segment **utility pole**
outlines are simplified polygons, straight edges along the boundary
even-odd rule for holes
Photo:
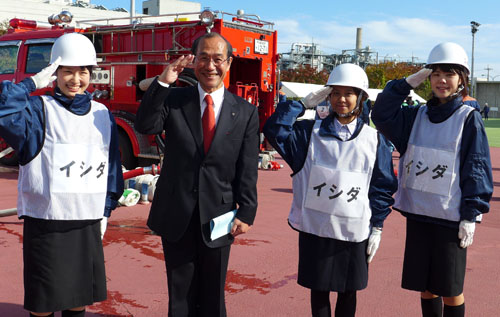
[[[487,70],[487,80],[488,82],[490,77],[489,74],[490,70],[494,70],[488,66],[490,65],[488,65],[487,68],[484,69]]]
[[[130,22],[132,25],[133,21],[133,17],[135,16],[135,0],[130,0]]]
[[[470,24],[471,24],[472,40],[472,48],[471,67],[471,91],[470,95],[473,97],[475,97],[475,90],[474,71],[474,48],[475,34],[478,30],[478,26],[479,28],[480,24],[474,21],[471,21]]]

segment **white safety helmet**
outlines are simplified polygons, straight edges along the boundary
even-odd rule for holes
[[[354,64],[346,63],[347,64],[342,64],[334,68],[330,75],[326,84],[326,86],[344,86],[353,87],[363,90],[368,96],[368,78],[364,70],[359,66]]]
[[[96,52],[93,44],[87,37],[79,33],[66,33],[57,39],[52,47],[50,61],[51,65],[60,55],[61,59],[60,66],[97,66]]]
[[[454,64],[462,66],[466,69],[467,73],[470,73],[468,62],[468,57],[464,49],[459,45],[455,43],[451,42],[445,42],[437,45],[432,49],[430,53],[427,61],[427,65],[438,64]]]

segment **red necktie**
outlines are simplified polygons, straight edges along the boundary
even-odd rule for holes
[[[203,114],[202,121],[204,148],[205,154],[207,153],[215,133],[215,116],[212,97],[207,94],[204,99],[207,105]]]

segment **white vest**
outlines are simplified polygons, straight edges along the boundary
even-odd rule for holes
[[[323,237],[346,241],[359,242],[367,239],[369,235],[371,212],[368,195],[369,188],[377,151],[378,139],[376,130],[368,126],[364,125],[357,137],[344,142],[333,137],[321,137],[318,133],[322,120],[317,120],[313,128],[306,160],[302,169],[293,176],[293,199],[288,221],[291,226],[297,230]]]
[[[109,147],[111,135],[111,125],[108,109],[98,102],[92,101],[90,112],[82,116],[71,113],[49,96],[43,96],[45,119],[45,133],[44,142],[40,151],[29,163],[20,167],[18,181],[18,212],[19,218],[23,215],[41,219],[72,220],[99,219],[103,217],[107,190],[108,162]]]
[[[463,129],[466,118],[474,108],[462,104],[446,121],[439,123],[432,123],[428,118],[426,106],[420,107],[413,125],[408,144],[407,150],[400,160],[398,172],[398,190],[395,195],[394,208],[410,213],[454,221],[460,221],[461,190],[460,185],[460,151]]]

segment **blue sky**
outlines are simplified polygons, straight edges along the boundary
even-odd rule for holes
[[[432,47],[441,42],[450,41],[463,45],[471,60],[472,40],[470,21],[478,21],[481,25],[475,36],[474,65],[474,77],[486,77],[487,72],[485,68],[490,67],[490,79],[500,80],[500,0],[452,1],[447,0],[385,1],[350,0],[292,1],[267,1],[257,0],[240,2],[225,0],[209,1],[198,1],[202,7],[233,13],[242,8],[246,13],[258,15],[261,19],[275,23],[275,28],[278,32],[278,52],[289,52],[292,43],[318,43],[324,53],[340,53],[344,49],[355,49],[356,28],[361,27],[363,31],[362,47],[369,46],[371,50],[378,52],[379,59],[388,58],[400,60],[409,60],[413,57],[420,61],[425,62]],[[91,0],[91,4],[101,4],[110,9],[117,7],[130,8],[130,0]],[[142,0],[135,0],[136,12],[142,12]]]

